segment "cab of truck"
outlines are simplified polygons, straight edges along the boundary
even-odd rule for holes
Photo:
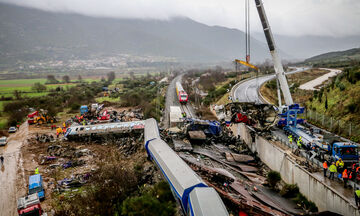
[[[45,198],[45,193],[43,187],[43,183],[42,176],[39,174],[34,174],[36,175],[31,175],[29,178],[29,194],[32,194],[37,193],[40,200],[44,200]]]
[[[89,110],[88,111],[88,106],[84,105],[83,104],[80,108],[80,111],[81,115],[82,115],[88,112]]]
[[[358,146],[349,142],[334,142],[332,146],[332,153],[333,157],[337,160],[340,158],[346,163],[356,163],[359,161],[358,150]]]
[[[17,200],[17,205],[18,215],[21,216],[39,216],[43,214],[42,209],[40,203],[40,201],[37,193],[33,194],[31,194],[25,197],[22,197]]]

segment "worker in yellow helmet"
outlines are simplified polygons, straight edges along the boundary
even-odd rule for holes
[[[293,138],[291,134],[288,136],[289,142],[291,144],[292,144]]]

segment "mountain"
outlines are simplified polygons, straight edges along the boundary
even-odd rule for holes
[[[354,48],[355,47],[360,47],[360,36],[335,37],[325,36],[311,36],[307,35],[303,36],[289,36],[279,35],[275,34],[274,36],[277,47],[297,59],[304,59],[309,58],[312,56],[319,55],[323,53]],[[265,38],[263,33],[253,33],[252,36],[260,41],[265,42]]]
[[[0,3],[0,63],[14,63],[18,61],[51,60],[55,59],[60,60],[87,58],[99,55],[128,54],[139,55],[149,55],[175,57],[180,61],[197,62],[231,61],[236,58],[244,58],[244,33],[238,30],[215,26],[208,26],[183,17],[171,19],[167,21],[151,20],[106,18],[92,17],[75,14],[55,13]],[[252,43],[252,62],[258,62],[270,57],[267,45],[253,38]]]
[[[344,67],[352,65],[359,64],[360,60],[360,48],[355,48],[347,50],[325,53],[320,55],[314,56],[305,60],[304,63],[313,65],[316,67],[330,67],[328,66],[335,67]]]

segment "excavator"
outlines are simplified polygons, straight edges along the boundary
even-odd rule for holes
[[[32,123],[35,124],[41,125],[44,124],[51,123],[55,123],[57,121],[55,117],[49,116],[47,113],[47,111],[42,110],[39,112],[37,112],[37,115],[32,116]]]

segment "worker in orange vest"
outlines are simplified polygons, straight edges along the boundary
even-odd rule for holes
[[[328,168],[327,161],[324,161],[323,164],[324,177],[326,177],[327,170]]]
[[[344,188],[348,187],[347,186],[348,178],[348,174],[347,169],[344,169],[343,174],[342,172],[342,176],[344,183]]]

